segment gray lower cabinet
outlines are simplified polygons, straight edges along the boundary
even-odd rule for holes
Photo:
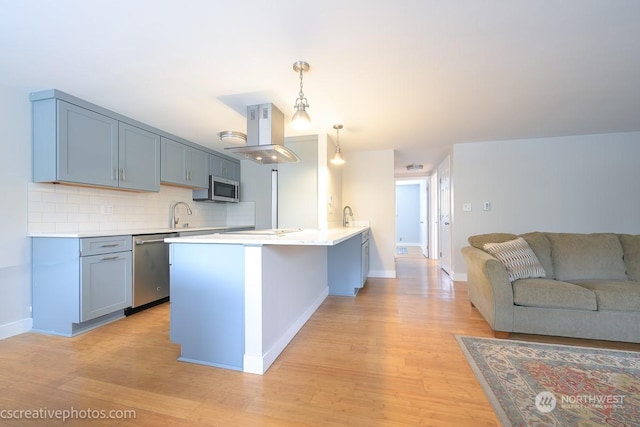
[[[160,175],[160,137],[150,132],[135,127],[111,117],[55,98],[33,101],[33,182],[60,182],[107,187],[114,187],[145,191],[159,191]]]
[[[86,331],[124,316],[124,309],[132,305],[132,266],[131,235],[90,238],[50,238],[42,237],[32,239],[33,267],[33,329],[36,331],[66,336],[72,336]]]
[[[365,275],[363,271],[365,267],[365,263],[363,263],[362,235],[358,234],[334,246],[329,246],[327,256],[329,291],[329,295],[355,296],[364,285]]]
[[[165,137],[161,137],[161,181],[164,183],[182,186],[192,188],[208,188],[209,164],[209,154],[205,152]]]

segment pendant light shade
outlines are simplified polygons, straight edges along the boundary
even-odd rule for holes
[[[297,104],[295,107],[297,110],[292,118],[291,125],[294,129],[301,130],[308,130],[311,126],[311,120],[309,115],[306,111],[306,108],[304,104]]]
[[[294,106],[295,112],[292,118],[291,125],[294,129],[301,130],[308,130],[311,126],[311,120],[309,115],[306,110],[309,106],[308,102],[303,93],[303,72],[308,71],[310,67],[308,63],[303,61],[298,61],[293,64],[293,70],[299,73],[300,83],[300,90]]]
[[[336,124],[332,127],[337,130],[336,131],[337,138],[336,145],[336,150],[330,161],[331,161],[332,164],[337,165],[341,165],[345,163],[345,160],[341,153],[340,143],[339,138],[339,131],[343,128],[343,124]]]

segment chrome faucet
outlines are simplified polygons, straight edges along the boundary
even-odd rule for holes
[[[343,227],[348,227],[349,225],[349,220],[347,216],[347,212],[348,210],[348,214],[351,218],[353,221],[353,212],[350,206],[346,205],[343,209],[342,219],[342,223]]]
[[[187,203],[182,201],[178,201],[178,202],[173,203],[171,207],[172,214],[172,218],[171,223],[173,229],[177,228],[177,225],[179,221],[179,217],[176,216],[176,210],[177,206],[182,205],[186,207],[188,216],[193,214],[193,213],[190,207]]]

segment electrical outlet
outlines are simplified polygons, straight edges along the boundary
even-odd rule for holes
[[[101,208],[101,213],[104,215],[112,215],[113,213],[113,206],[111,205],[102,205]]]
[[[467,203],[463,203],[462,208],[463,211],[466,212],[471,212],[472,210],[472,204],[468,202]]]
[[[483,210],[486,211],[490,211],[491,209],[491,203],[489,201],[485,201],[483,204]]]

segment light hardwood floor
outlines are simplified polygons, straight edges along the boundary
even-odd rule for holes
[[[499,424],[453,335],[491,336],[491,330],[469,302],[465,283],[453,283],[432,261],[416,258],[397,258],[398,279],[370,279],[357,298],[329,297],[297,335],[264,376],[253,375],[178,362],[179,348],[168,339],[169,305],[164,304],[74,338],[66,338],[27,333],[0,341],[0,410],[36,410],[48,419],[0,419],[1,426],[62,425],[62,420],[53,418],[43,411],[74,410],[75,419],[66,420],[65,426],[311,426],[493,426]],[[135,419],[80,419],[90,411],[94,417],[101,412],[135,410]],[[558,342],[636,349],[640,346],[592,341],[553,339]],[[528,339],[550,340],[546,338],[524,336]]]

